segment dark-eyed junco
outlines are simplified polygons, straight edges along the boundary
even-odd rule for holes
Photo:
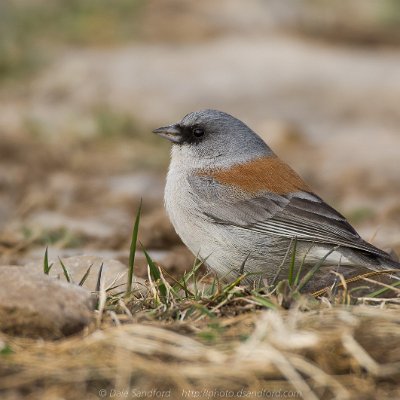
[[[226,113],[214,110],[203,110],[188,114],[178,123],[157,129],[153,132],[173,142],[171,161],[165,189],[165,203],[167,211],[176,231],[188,248],[221,277],[232,279],[243,273],[249,274],[246,279],[248,283],[257,281],[258,275],[270,282],[275,279],[278,272],[282,278],[287,276],[293,251],[298,266],[303,263],[304,272],[329,253],[324,263],[327,267],[339,269],[346,276],[359,273],[363,269],[371,270],[398,269],[400,264],[393,260],[390,255],[363,240],[341,214],[324,202],[288,165],[281,161],[260,137],[241,121]],[[325,267],[318,279],[324,284],[327,271]]]

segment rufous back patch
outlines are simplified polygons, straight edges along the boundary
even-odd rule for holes
[[[256,193],[262,191],[267,191],[284,195],[292,192],[301,191],[306,191],[311,192],[311,190],[305,182],[290,167],[275,156],[256,159],[246,163],[235,165],[229,168],[203,171],[200,175],[213,177],[216,181],[222,184],[230,185],[238,187],[243,190],[250,193]]]

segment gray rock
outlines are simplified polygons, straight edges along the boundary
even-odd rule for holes
[[[89,291],[76,285],[49,277],[44,274],[39,274],[24,267],[10,266],[0,266],[0,330],[8,334],[35,338],[54,339],[79,332],[91,321],[94,301]]]
[[[80,282],[90,266],[92,266],[88,276],[83,285],[83,287],[95,292],[98,279],[99,272],[101,265],[103,265],[102,276],[104,283],[104,287],[109,294],[113,294],[125,291],[127,279],[128,270],[127,266],[116,260],[103,259],[97,256],[84,255],[80,256],[75,256],[61,259],[66,268],[73,282],[78,284]],[[64,273],[59,260],[48,261],[53,264],[49,276],[58,277],[62,280],[65,280]],[[25,267],[38,273],[43,273],[43,262],[30,262]],[[143,292],[145,288],[143,279],[134,277],[133,290]]]

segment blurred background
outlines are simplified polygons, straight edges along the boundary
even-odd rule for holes
[[[0,2],[0,264],[22,264],[42,259],[45,247],[49,246],[50,257],[90,254],[126,261],[134,216],[141,197],[145,203],[140,238],[155,258],[174,273],[190,268],[192,258],[181,245],[165,216],[162,205],[163,185],[169,157],[169,144],[153,135],[150,130],[161,125],[178,121],[186,113],[202,108],[216,108],[235,115],[255,130],[308,181],[318,194],[348,217],[366,239],[384,248],[400,249],[400,2],[396,0],[299,0],[295,2],[278,0],[222,0],[218,1],[172,0],[10,0]],[[138,274],[145,274],[143,256]]]

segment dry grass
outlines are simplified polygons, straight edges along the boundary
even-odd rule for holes
[[[300,272],[291,267],[291,278],[265,288],[253,289],[241,286],[245,274],[232,283],[224,284],[214,277],[199,274],[201,263],[196,263],[179,281],[159,267],[143,248],[148,264],[148,285],[138,293],[126,292],[110,295],[99,272],[97,289],[98,303],[91,326],[79,335],[52,342],[0,335],[0,393],[2,399],[78,399],[154,397],[187,398],[258,398],[355,399],[396,398],[400,396],[400,298],[377,298],[383,293],[397,296],[399,289],[363,276],[362,282],[375,283],[380,287],[367,298],[355,298],[342,277],[336,289],[318,293],[313,296],[300,293],[305,277],[299,279]],[[140,217],[140,206],[134,224],[128,270],[128,288],[134,272]],[[46,249],[44,257],[44,272],[50,268]],[[70,276],[65,266],[65,278]],[[318,271],[319,263],[311,271]]]
[[[164,277],[164,272],[149,258],[149,283],[141,293],[123,293],[109,297],[99,275],[98,308],[94,314],[92,324],[80,335],[53,342],[47,342],[0,335],[0,398],[54,399],[97,398],[105,393],[107,398],[149,396],[155,388],[159,396],[176,398],[187,397],[214,397],[223,393],[238,397],[244,393],[269,397],[284,393],[288,396],[307,399],[330,398],[342,399],[363,398],[393,398],[400,394],[398,379],[400,375],[400,335],[399,298],[352,298],[344,289],[335,296],[319,298],[300,294],[282,281],[272,288],[253,290],[240,286],[240,279],[232,284],[224,285],[210,277],[197,277],[198,264],[179,281],[172,279],[171,285]],[[49,267],[46,252],[43,263]],[[395,295],[397,288],[391,288]]]
[[[18,394],[27,398],[98,398],[100,389],[106,390],[109,398],[113,389],[133,392],[153,390],[170,391],[172,398],[180,398],[183,390],[260,391],[287,391],[301,393],[297,398],[313,399],[324,398],[383,398],[383,393],[391,399],[400,395],[400,390],[396,382],[400,376],[400,319],[398,306],[386,307],[384,313],[380,307],[357,306],[351,309],[340,307],[303,312],[298,309],[287,311],[258,311],[220,319],[216,322],[207,321],[172,323],[136,319],[117,326],[106,317],[100,330],[92,329],[81,336],[54,342],[40,342],[19,338],[1,337],[7,347],[3,348],[0,385],[3,399],[14,398]]]

